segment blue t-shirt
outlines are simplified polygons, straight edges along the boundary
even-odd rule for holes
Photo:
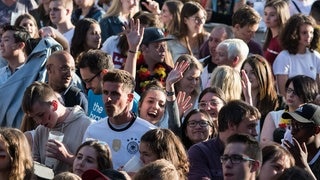
[[[102,94],[97,95],[96,93],[95,95],[91,89],[88,92],[88,116],[93,119],[97,121],[107,116],[104,105],[102,97]],[[140,97],[140,95],[135,92],[134,93],[134,100],[133,104],[132,111],[133,112],[137,114],[138,110],[138,105]]]

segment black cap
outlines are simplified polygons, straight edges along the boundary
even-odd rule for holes
[[[166,37],[165,36],[162,30],[158,28],[154,27],[147,27],[149,28],[145,28],[144,32],[143,41],[142,39],[142,44],[146,44],[145,45],[156,42],[172,40],[174,38],[170,38]]]
[[[306,103],[308,104],[305,104],[300,107],[293,112],[287,112],[283,113],[282,117],[286,119],[294,119],[299,122],[304,123],[312,123],[316,125],[320,125],[320,106],[310,103]]]

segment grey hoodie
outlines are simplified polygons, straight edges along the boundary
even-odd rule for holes
[[[68,152],[75,155],[77,149],[82,143],[83,136],[87,128],[91,123],[92,120],[88,117],[87,117],[85,113],[80,106],[76,106],[71,108],[71,112],[63,122],[57,124],[54,128],[50,129],[46,127],[41,125],[36,128],[34,137],[33,152],[33,159],[38,162],[44,164],[45,162],[46,145],[48,140],[49,131],[53,130],[55,131],[59,131],[64,133],[63,143]],[[66,163],[60,161],[56,164],[54,170],[55,174],[66,171],[69,171],[71,167]]]

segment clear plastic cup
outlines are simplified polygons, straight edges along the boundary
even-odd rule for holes
[[[48,140],[51,139],[61,142],[63,141],[64,135],[62,132],[56,131],[50,131],[49,133]],[[57,162],[57,159],[49,157],[46,157],[45,161],[45,165],[48,167],[53,169],[55,166]]]
[[[127,172],[137,172],[141,167],[142,169],[143,163],[141,160],[139,155],[135,155],[124,165],[123,170]]]

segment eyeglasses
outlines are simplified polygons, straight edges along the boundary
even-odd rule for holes
[[[210,122],[202,120],[198,121],[193,120],[189,121],[188,120],[187,125],[190,127],[196,127],[199,123],[200,127],[206,127],[210,124],[208,123]]]
[[[223,162],[223,164],[227,162],[229,160],[230,160],[232,164],[238,164],[244,161],[250,161],[254,162],[255,160],[248,157],[244,157],[241,155],[239,155],[235,154],[230,156],[228,155],[222,155],[220,158],[222,164]]]
[[[204,109],[209,106],[210,107],[215,107],[220,104],[219,102],[215,100],[210,100],[212,101],[205,101],[199,102],[198,106],[200,109]]]
[[[293,95],[297,95],[294,89],[290,88],[287,88],[286,91],[287,94],[291,94],[292,92]]]
[[[83,80],[85,83],[89,83],[95,78],[99,75],[101,75],[99,74],[103,71],[99,71],[98,73],[93,76],[93,77],[89,79]]]
[[[206,20],[206,17],[205,16],[201,17],[189,17],[194,20],[195,23],[200,24],[204,24]]]

